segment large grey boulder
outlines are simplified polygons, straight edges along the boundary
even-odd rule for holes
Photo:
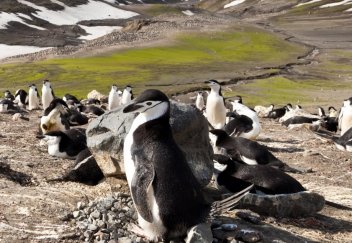
[[[196,177],[202,186],[206,185],[210,182],[213,172],[213,165],[212,158],[213,152],[209,141],[208,132],[208,125],[207,121],[197,108],[193,106],[175,102],[171,102],[171,115],[170,122],[175,140],[183,151],[189,164]],[[87,129],[87,144],[103,172],[105,176],[119,176],[124,174],[123,157],[123,147],[124,139],[129,130],[136,115],[122,112],[123,107],[109,112],[97,118],[90,123]]]
[[[305,191],[301,192],[289,194],[267,195],[260,195],[249,193],[244,197],[243,197],[239,203],[238,208],[248,209],[259,214],[271,216],[281,218],[292,218],[307,217],[315,215],[318,212],[324,208],[325,202],[324,197],[314,192]]]

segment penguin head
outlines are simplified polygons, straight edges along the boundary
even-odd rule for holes
[[[242,96],[237,95],[234,100],[233,102],[239,103],[242,104]]]
[[[219,129],[212,129],[214,130],[210,130],[209,132],[216,136],[216,140],[215,145],[218,146],[220,146],[218,145],[227,138],[230,136],[223,130]]]
[[[113,84],[111,88],[111,90],[117,92],[118,90],[118,88],[116,84]]]
[[[11,95],[11,92],[8,90],[7,89],[4,93],[5,96]]]
[[[46,88],[51,88],[51,84],[49,80],[45,79],[43,82],[43,86],[48,87]]]
[[[204,82],[204,83],[208,84],[208,85],[212,90],[216,91],[220,91],[221,89],[221,84],[216,80],[209,80]]]
[[[59,98],[56,98],[52,100],[49,106],[45,109],[44,114],[45,116],[49,115],[50,112],[56,108],[61,112],[59,113],[66,113],[69,108],[65,101]]]
[[[148,115],[156,117],[160,117],[161,116],[165,113],[169,111],[169,100],[167,96],[162,92],[159,90],[153,89],[150,89],[146,90],[137,97],[131,104],[127,106],[123,109],[123,113],[128,113],[132,112],[137,113],[145,113]]]
[[[37,88],[35,84],[30,84],[32,85],[29,85],[30,90],[32,90],[36,92],[37,92]]]
[[[344,107],[349,106],[352,104],[352,98],[350,98],[345,100],[344,99],[343,105]]]
[[[128,84],[125,88],[126,91],[130,92],[132,89],[133,88],[129,85]]]

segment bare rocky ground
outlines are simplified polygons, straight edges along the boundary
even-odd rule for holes
[[[96,186],[90,186],[69,182],[62,182],[51,184],[45,180],[60,176],[72,165],[73,161],[53,158],[48,155],[46,149],[35,136],[40,111],[34,111],[29,114],[30,121],[12,121],[10,114],[0,114],[0,197],[0,242],[80,242],[75,236],[74,225],[64,220],[66,214],[74,211],[78,201],[87,202],[100,197],[106,197],[117,191],[128,193],[128,189],[125,181],[118,179],[105,181]],[[328,200],[352,207],[352,163],[351,154],[337,150],[331,142],[321,139],[306,129],[289,131],[275,121],[263,119],[262,123],[264,130],[257,141],[271,148],[274,154],[290,165],[313,169],[314,173],[293,176],[297,179],[308,189],[322,194]],[[326,205],[323,210],[313,217],[297,219],[262,217],[264,224],[259,226],[247,223],[235,217],[235,223],[260,231],[264,236],[264,242],[271,242],[275,239],[292,239],[285,242],[303,242],[307,241],[324,242],[349,242],[352,237],[352,212],[336,209]],[[234,217],[234,212],[229,215]]]

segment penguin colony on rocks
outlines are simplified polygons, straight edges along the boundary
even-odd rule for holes
[[[329,107],[327,114],[322,107],[318,107],[318,114],[310,114],[297,105],[294,109],[290,103],[282,107],[268,106],[257,106],[252,109],[243,104],[242,97],[225,101],[221,91],[221,83],[216,80],[204,81],[210,88],[210,93],[199,91],[194,98],[196,107],[204,114],[209,126],[209,135],[214,151],[215,182],[217,187],[233,194],[221,200],[210,199],[193,174],[182,151],[173,138],[170,125],[170,102],[167,96],[159,90],[147,89],[134,99],[131,85],[127,85],[121,92],[116,85],[112,86],[105,104],[101,100],[92,98],[81,101],[71,94],[65,94],[62,99],[55,96],[53,88],[49,80],[43,80],[41,97],[35,84],[29,85],[28,93],[20,88],[13,96],[7,89],[0,101],[0,113],[23,113],[42,109],[37,137],[46,143],[48,154],[59,158],[75,160],[69,172],[62,176],[48,181],[75,181],[95,186],[105,177],[87,146],[85,128],[73,126],[84,126],[93,118],[102,115],[108,110],[113,110],[123,106],[123,113],[138,113],[124,140],[123,158],[127,181],[138,216],[138,225],[132,227],[133,231],[153,241],[160,240],[166,241],[185,238],[193,226],[210,221],[215,216],[233,208],[248,191],[259,194],[284,194],[301,192],[306,190],[300,183],[285,172],[298,173],[308,172],[290,166],[276,157],[263,145],[256,141],[262,130],[259,118],[277,120],[290,129],[300,126],[318,126],[331,132],[329,137],[340,150],[352,152],[352,97],[345,100],[339,113],[334,107]],[[340,136],[333,134],[340,131]]]

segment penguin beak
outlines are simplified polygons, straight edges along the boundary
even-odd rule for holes
[[[123,113],[127,113],[135,111],[145,106],[142,105],[134,104],[135,103],[131,104],[127,106],[123,109]]]
[[[204,83],[208,84],[212,83],[209,81],[204,81]]]

